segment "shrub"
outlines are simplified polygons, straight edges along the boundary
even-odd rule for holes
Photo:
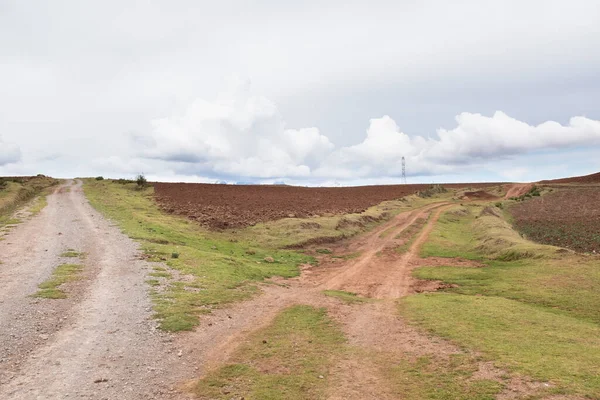
[[[171,256],[174,260],[175,259],[179,258],[179,253],[175,252],[172,252]]]
[[[104,180],[103,176],[98,176],[94,179],[98,181]]]
[[[431,197],[437,194],[446,193],[447,189],[440,185],[435,184],[437,185],[432,185],[427,189],[423,191],[418,191],[417,195],[422,198],[426,198]]]
[[[136,182],[139,188],[143,188],[147,186],[147,180],[144,174],[139,174],[136,178]]]

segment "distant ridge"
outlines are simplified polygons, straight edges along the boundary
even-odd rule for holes
[[[543,180],[538,183],[600,183],[600,172],[592,174],[583,176],[565,178],[550,180]]]

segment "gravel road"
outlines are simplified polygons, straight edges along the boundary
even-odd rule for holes
[[[151,305],[145,282],[152,265],[140,259],[137,245],[91,207],[83,194],[80,182],[69,181],[48,197],[48,206],[37,216],[28,219],[5,235],[0,242],[0,399],[54,399],[77,398],[100,399],[160,399],[185,398],[176,384],[190,378],[196,366],[183,350],[178,348],[173,336],[159,331],[151,316]],[[37,286],[51,275],[54,268],[63,263],[80,263],[85,265],[82,280],[67,285],[68,299],[34,299]],[[60,257],[68,249],[86,253],[81,259]]]

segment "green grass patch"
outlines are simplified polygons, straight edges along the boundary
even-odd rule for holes
[[[236,235],[230,232],[222,233],[211,232],[184,218],[163,213],[153,201],[153,188],[149,187],[139,190],[135,184],[126,183],[116,184],[108,180],[86,180],[84,187],[86,195],[94,207],[119,225],[124,233],[140,242],[150,261],[161,261],[183,274],[195,279],[191,282],[170,281],[166,291],[153,294],[155,316],[160,320],[162,329],[173,331],[191,329],[199,323],[198,316],[230,303],[247,299],[259,292],[255,284],[273,276],[292,277],[299,275],[299,264],[315,262],[312,257],[290,250],[282,250],[253,241],[254,237]],[[200,290],[190,291],[185,288],[193,287]],[[172,257],[172,253],[179,253],[177,258]],[[272,258],[273,262],[264,261]]]
[[[481,258],[481,254],[475,251],[476,240],[473,235],[471,227],[475,220],[473,213],[469,208],[457,206],[448,211],[442,213],[437,222],[426,243],[421,247],[421,257],[435,256],[442,257],[460,257],[468,259],[477,259]]]
[[[164,278],[171,279],[173,275],[167,272],[157,271],[159,272],[153,272],[149,274],[150,276],[160,278]]]
[[[317,249],[316,252],[320,254],[332,254],[332,251],[330,249],[324,248],[319,248],[321,249]]]
[[[600,394],[600,376],[597,371],[600,354],[600,328],[597,324],[565,315],[546,308],[498,297],[474,296],[467,296],[445,293],[412,295],[402,301],[402,310],[413,322],[431,331],[435,334],[451,340],[459,344],[481,352],[504,368],[525,374],[535,379],[555,383],[559,392],[586,395],[596,399]]]
[[[338,290],[326,290],[322,292],[327,296],[334,297],[339,299],[349,304],[356,304],[361,303],[372,302],[373,299],[361,297],[355,293]]]
[[[68,250],[62,253],[61,253],[60,257],[71,258],[73,258],[84,257],[85,253],[80,252],[70,249],[68,249]]]
[[[467,354],[453,354],[447,359],[431,356],[423,356],[416,359],[405,358],[387,370],[387,378],[391,383],[398,398],[407,399],[436,399],[443,400],[450,399],[473,400],[494,400],[506,384],[494,380],[473,378],[474,373],[478,370],[477,359]]]
[[[67,297],[67,294],[59,287],[68,282],[80,279],[79,274],[83,269],[83,265],[73,264],[62,264],[57,267],[49,279],[38,285],[39,289],[34,295],[34,297],[54,299],[62,299]]]
[[[335,357],[343,348],[345,340],[340,330],[327,315],[324,309],[318,309],[308,306],[293,306],[279,314],[271,325],[253,334],[245,344],[234,354],[232,363],[211,372],[196,384],[195,392],[202,399],[227,399],[238,398],[267,400],[284,399],[294,400],[307,399],[324,399],[329,381],[329,372]]]

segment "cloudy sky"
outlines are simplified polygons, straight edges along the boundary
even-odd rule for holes
[[[106,0],[98,3],[69,0],[0,0],[0,175],[45,174],[61,177],[86,176],[130,177],[143,172],[151,179],[175,181],[284,182],[308,185],[398,183],[401,177],[401,156],[406,158],[408,182],[489,181],[524,181],[600,172],[600,3],[596,0],[510,0],[296,1]]]

